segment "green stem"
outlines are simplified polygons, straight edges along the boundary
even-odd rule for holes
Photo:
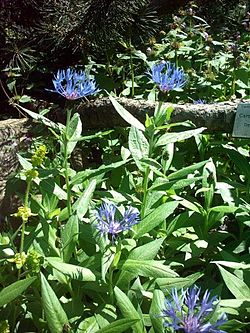
[[[25,226],[25,225],[27,221],[24,221],[23,219],[22,224],[21,238],[20,245],[20,251],[19,249],[20,254],[23,252],[24,244]],[[24,203],[24,207],[28,207],[28,203],[29,195],[31,184],[31,180],[28,180],[27,185],[25,196]]]
[[[131,89],[131,97],[134,97],[134,68],[132,55],[132,51],[130,51],[130,61],[131,77],[132,86]]]
[[[68,144],[69,140],[67,136],[68,128],[71,116],[71,111],[69,108],[67,111],[66,130],[65,136],[64,139],[64,164],[63,162],[65,180],[66,184],[67,198],[67,204],[68,216],[70,217],[72,213],[71,200],[71,191],[69,179],[68,168]]]
[[[21,238],[20,243],[20,247],[19,252],[21,257],[23,250],[24,246],[25,230],[25,224],[28,222],[24,220],[22,220]],[[27,181],[27,186],[25,194],[24,203],[24,207],[28,208],[28,204],[29,194],[31,185],[31,181],[29,178]],[[18,280],[20,279],[21,269],[19,269],[18,272]]]
[[[28,180],[27,185],[25,196],[24,202],[24,206],[27,207],[28,207],[28,202],[30,190],[31,184],[31,180]]]
[[[110,304],[113,305],[114,303],[114,296],[113,281],[113,269],[112,264],[109,270],[109,288]]]
[[[232,83],[230,95],[231,96],[235,95],[235,91],[236,79],[235,70],[234,68],[233,74]]]
[[[151,167],[147,166],[145,171],[143,183],[143,197],[141,213],[141,217],[144,218],[145,214],[146,207],[146,203],[148,192],[148,186],[149,180],[150,168]],[[149,158],[151,157],[153,145],[154,145],[154,133],[151,134],[149,141]]]
[[[154,127],[152,128],[148,131],[149,135],[149,152],[148,157],[151,158],[155,142],[155,137],[154,139],[155,133],[155,127],[159,126],[161,123],[163,114],[162,113],[161,108],[162,110],[163,101],[159,101],[158,104],[157,108],[154,114]],[[150,168],[148,165],[145,170],[144,178],[143,183],[143,197],[142,204],[141,215],[142,219],[145,215],[146,205],[146,203],[148,192],[148,186],[149,180]]]

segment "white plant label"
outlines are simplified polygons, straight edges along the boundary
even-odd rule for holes
[[[237,108],[234,125],[232,134],[234,137],[249,138],[250,138],[250,103],[240,103]]]

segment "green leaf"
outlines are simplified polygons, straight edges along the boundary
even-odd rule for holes
[[[93,178],[80,197],[75,203],[73,206],[73,211],[75,211],[76,210],[79,220],[83,220],[82,219],[88,210],[90,202],[92,198],[96,185],[96,180],[94,179]]]
[[[213,263],[224,266],[235,269],[250,270],[250,264],[238,263],[239,262],[223,261],[213,261],[210,263]]]
[[[237,299],[241,299],[250,298],[250,291],[249,287],[245,284],[246,283],[233,274],[229,272],[219,265],[217,264],[218,267],[225,283],[225,284],[230,291]]]
[[[165,221],[168,216],[172,214],[177,207],[179,203],[175,201],[171,201],[163,204],[158,207],[152,212],[145,217],[142,221],[133,228],[134,229],[136,234],[134,237],[139,238],[146,233],[150,231],[156,227],[161,223]]]
[[[54,122],[47,118],[41,115],[27,109],[17,104],[15,104],[15,106],[23,111],[29,115],[34,119],[38,121],[41,121],[44,125],[52,128],[57,130],[61,130],[66,127],[65,126],[59,123],[59,124],[54,123]]]
[[[133,50],[132,52],[132,56],[140,59],[144,61],[142,62],[146,62],[147,61],[147,57],[146,54],[139,50]]]
[[[172,172],[168,177],[169,180],[172,180],[186,177],[188,175],[201,168],[209,161],[207,160],[200,162],[187,167],[185,167],[175,172]]]
[[[241,154],[233,147],[229,145],[225,145],[223,146],[225,150],[235,164],[242,174],[246,176],[246,180],[250,178],[250,164],[246,157]]]
[[[154,260],[144,260],[128,259],[122,264],[121,262],[121,269],[127,271],[128,271],[136,275],[136,276],[139,275],[147,277],[158,278],[172,277],[176,277],[179,275],[168,267],[170,266],[167,266],[163,264],[164,263]]]
[[[190,219],[193,214],[193,212],[191,211],[186,211],[180,214],[179,214],[168,223],[170,224],[167,224],[165,233],[168,238],[174,231],[175,231],[187,225],[187,221],[190,221]],[[190,222],[188,222],[189,226],[190,224]]]
[[[133,249],[129,254],[129,259],[149,260],[150,260],[154,259],[160,249],[162,244],[165,239],[166,238],[159,238],[140,246]]]
[[[203,178],[201,177],[193,177],[184,179],[169,181],[168,179],[160,178],[158,177],[149,189],[149,190],[168,191],[172,189],[177,190],[177,189],[181,189],[185,187],[189,186],[194,183],[201,180]]]
[[[66,200],[67,198],[67,193],[56,183],[54,179],[50,177],[51,178],[44,179],[40,181],[39,185],[41,189],[42,190],[46,193],[54,194],[59,200]]]
[[[41,286],[42,304],[45,315],[50,331],[54,333],[62,333],[63,331],[64,326],[68,323],[68,319],[66,314],[54,291],[53,290],[42,273],[40,273],[41,275]]]
[[[161,164],[155,160],[151,158],[143,158],[140,162],[141,166],[149,167],[151,171],[152,171],[157,175],[161,177],[163,177],[165,176],[163,172],[160,171],[162,168]]]
[[[203,172],[202,187],[206,189],[206,191],[204,191],[204,196],[205,200],[204,207],[207,211],[211,206],[212,202],[217,179],[216,172],[216,168],[211,158],[206,164],[204,167]]]
[[[82,125],[80,117],[78,113],[75,113],[71,119],[70,119],[67,129],[66,127],[66,132],[67,138],[69,141],[67,144],[67,152],[69,156],[72,152],[81,136],[82,130]]]
[[[235,319],[231,319],[233,320],[228,320],[227,322],[223,324],[221,328],[223,331],[224,332],[247,332],[247,326],[248,328],[250,327],[250,323],[248,318],[248,322],[244,322],[244,323],[239,321]],[[249,304],[248,305],[249,307]]]
[[[76,332],[77,333],[96,333],[98,331],[99,327],[97,320],[95,316],[93,316],[88,318],[87,318],[83,321],[80,324]]]
[[[145,128],[143,124],[132,115],[114,98],[110,95],[109,94],[109,99],[110,99],[113,105],[116,110],[120,115],[123,119],[131,125],[142,131],[145,131]]]
[[[129,149],[139,169],[145,170],[143,169],[145,168],[141,168],[140,161],[141,159],[146,158],[148,157],[149,153],[149,144],[147,140],[143,134],[142,131],[138,130],[137,128],[132,126],[130,129],[129,134]]]
[[[192,202],[188,200],[184,199],[181,197],[176,195],[172,195],[171,198],[175,200],[180,204],[186,208],[187,208],[192,211],[196,212],[203,215],[204,214],[206,213],[202,206],[197,202]]]
[[[104,175],[105,173],[113,170],[114,169],[124,165],[129,161],[132,159],[129,159],[125,161],[120,161],[112,163],[108,165],[103,165],[98,168],[99,169],[93,169],[95,170],[90,169],[83,171],[77,173],[71,180],[70,185],[74,185],[79,184],[90,178],[95,178],[100,175]]]
[[[18,159],[20,164],[21,164],[22,168],[26,170],[29,170],[33,168],[32,164],[26,159],[20,155],[18,153],[17,155]]]
[[[138,247],[137,247],[130,252],[128,258],[129,259],[146,260],[150,260],[154,259],[158,252],[164,240],[164,238],[160,238],[155,240]],[[120,270],[120,275],[116,284],[124,288],[124,286],[128,286],[129,282],[137,275],[133,272],[124,271]]]
[[[21,98],[19,100],[20,103],[24,103],[31,102],[33,100],[30,96],[26,95],[25,95],[21,96]]]
[[[36,277],[31,277],[29,278],[24,279],[26,280],[22,280],[15,282],[1,290],[0,293],[0,307],[4,306],[4,305],[9,303],[12,301],[24,292],[36,279]]]
[[[155,289],[153,293],[153,297],[149,313],[151,321],[153,327],[155,332],[159,333],[163,333],[164,331],[163,318],[159,316],[162,314],[162,310],[163,310],[165,306],[164,301],[165,303],[165,298],[164,293],[160,290]]]
[[[101,329],[96,332],[97,333],[121,333],[125,331],[135,324],[139,319],[129,319],[125,318],[127,319],[121,319],[116,321]]]
[[[103,281],[106,282],[106,275],[109,269],[113,262],[115,255],[115,253],[108,248],[107,248],[105,252],[103,254],[101,258],[101,273]]]
[[[212,207],[209,211],[209,213],[212,212],[216,212],[220,213],[219,212],[223,214],[222,217],[225,214],[230,213],[234,213],[237,209],[238,211],[239,207],[233,206],[226,206],[220,205],[222,206],[216,206]]]
[[[63,257],[65,262],[69,261],[75,249],[76,244],[78,240],[79,228],[79,221],[77,216],[76,215],[72,215],[69,219],[64,228],[62,231],[62,239]]]
[[[249,85],[245,84],[244,82],[238,79],[238,81],[237,79],[235,83],[241,88],[245,89],[249,89]]]
[[[209,229],[212,228],[215,223],[221,219],[224,215],[229,213],[233,213],[239,209],[239,207],[231,206],[216,206],[209,209],[208,214],[208,227]]]
[[[184,277],[164,278],[160,278],[156,279],[156,283],[162,290],[166,290],[166,289],[170,290],[175,287],[179,289],[184,288],[190,287],[191,286],[200,278],[205,274],[198,272],[193,274],[183,278]]]
[[[203,132],[206,128],[204,127],[196,129],[180,132],[173,132],[164,134],[160,137],[156,143],[156,146],[162,146],[171,143],[182,141],[192,137]]]
[[[245,302],[249,307],[250,305],[250,298],[243,298],[241,299],[224,299],[219,301],[219,305],[224,307],[228,307],[237,308],[237,309],[244,305]]]
[[[127,295],[123,292],[116,286],[114,288],[115,297],[116,295],[117,304],[123,316],[127,319],[132,320],[137,319],[135,320],[139,320],[134,324],[132,326],[133,333],[146,333],[145,328],[142,319],[130,300]]]
[[[95,275],[93,273],[90,269],[83,267],[71,264],[60,262],[60,258],[54,257],[47,257],[46,259],[50,266],[61,272],[72,279],[82,281],[95,281],[96,279]]]

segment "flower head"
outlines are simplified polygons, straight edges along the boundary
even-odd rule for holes
[[[194,100],[193,103],[196,104],[206,104],[206,101],[202,99],[197,99],[199,100]]]
[[[173,65],[169,62],[162,61],[161,63],[153,65],[150,75],[153,81],[158,85],[160,90],[163,92],[168,92],[168,91],[176,89],[181,88],[185,85],[186,81],[185,75],[183,70],[179,68],[177,68],[173,63]]]
[[[123,214],[120,213],[115,205],[111,203],[103,203],[101,207],[97,209],[96,214],[97,223],[96,226],[97,230],[102,234],[108,234],[112,236],[113,241],[117,235],[123,231],[131,229],[131,227],[139,222],[139,213],[137,209],[132,207],[128,207]]]
[[[76,71],[69,68],[66,70],[59,70],[55,76],[53,83],[55,88],[54,92],[56,92],[63,96],[69,100],[73,100],[92,95],[98,92],[96,85],[95,79],[89,79],[83,71]]]
[[[226,333],[226,332],[217,328],[221,325],[226,322],[226,316],[224,313],[221,317],[217,322],[213,324],[209,321],[212,315],[215,310],[216,305],[213,303],[218,299],[215,297],[210,298],[210,294],[207,289],[202,298],[200,296],[200,288],[196,287],[186,289],[185,292],[183,289],[181,296],[178,296],[176,288],[172,289],[171,295],[173,300],[165,299],[165,308],[162,312],[162,316],[169,319],[163,324],[174,332],[179,330],[184,333]]]

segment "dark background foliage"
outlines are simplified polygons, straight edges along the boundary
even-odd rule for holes
[[[221,30],[225,33],[232,33],[242,28],[242,21],[244,17],[243,4],[249,5],[249,0],[216,0],[212,2],[207,0],[198,0],[194,1],[180,0],[176,1],[170,0],[127,0],[123,1],[115,0],[62,0],[58,1],[52,0],[16,0],[8,1],[4,0],[1,2],[0,25],[1,57],[1,67],[18,65],[23,69],[30,69],[35,64],[43,64],[45,59],[47,66],[57,67],[64,65],[69,65],[91,53],[101,58],[110,48],[119,48],[117,41],[121,39],[125,40],[132,39],[133,43],[142,43],[149,37],[155,34],[160,27],[163,17],[178,13],[179,9],[183,6],[189,6],[193,3],[197,4],[196,15],[203,17],[211,25],[213,30],[217,32]]]
[[[48,86],[51,79],[51,73],[59,68],[87,64],[89,55],[97,63],[107,63],[107,57],[124,51],[124,44],[128,48],[133,46],[138,50],[142,44],[144,46],[162,30],[166,30],[166,26],[171,27],[168,23],[172,21],[172,16],[193,8],[195,16],[199,16],[206,20],[210,26],[211,33],[219,33],[234,41],[235,35],[244,30],[243,24],[249,24],[249,21],[242,22],[246,16],[246,7],[249,11],[250,5],[250,0],[217,0],[213,1],[203,0],[190,1],[186,0],[92,0],[1,0],[0,7],[0,73],[4,85],[6,79],[13,75],[13,70],[18,69],[18,73],[23,79],[22,83],[23,87],[34,83],[32,91],[37,92],[40,82],[44,85],[40,91],[44,91],[44,86]],[[0,97],[4,98],[4,92],[0,91]]]

